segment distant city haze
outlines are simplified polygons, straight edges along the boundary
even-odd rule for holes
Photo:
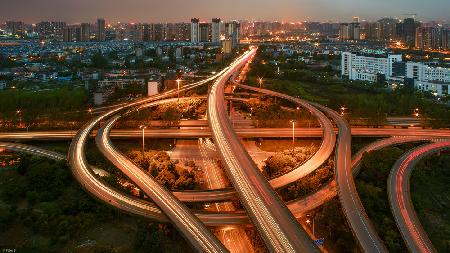
[[[305,20],[312,21],[350,21],[352,16],[360,16],[362,20],[374,21],[382,17],[393,17],[404,18],[416,13],[419,20],[437,20],[446,21],[450,20],[450,0],[302,0],[166,0],[162,1],[148,0],[6,0],[0,0],[0,21],[13,20],[19,20],[29,23],[33,23],[45,20],[59,20],[71,23],[86,22],[92,22],[99,17],[103,17],[109,22],[174,22],[189,21],[191,17],[198,17],[202,20],[209,20],[213,17],[219,17],[223,20],[256,20],[301,21]]]

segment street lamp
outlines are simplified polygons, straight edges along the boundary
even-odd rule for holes
[[[416,108],[414,111],[414,115],[417,117],[421,116],[420,115],[419,112],[419,108]]]
[[[292,142],[293,150],[294,152],[295,144],[295,125],[296,121],[295,120],[291,120],[292,126]]]
[[[178,99],[179,101],[180,93],[179,95],[180,84],[181,80],[179,79],[176,80],[178,89],[177,88],[178,93],[177,91],[178,95]]]
[[[315,216],[312,216],[312,229],[313,237],[315,237]],[[311,216],[312,215],[308,214],[306,216],[306,222],[309,226],[311,223]]]
[[[261,90],[263,82],[263,78],[258,78],[259,86],[261,87],[259,87]]]
[[[346,106],[343,106],[340,108],[341,112],[341,116],[344,116],[345,112],[346,109],[348,109],[344,107]]]
[[[142,131],[142,155],[144,159],[145,149],[145,129],[148,127],[144,125],[140,125],[140,127],[139,127]]]

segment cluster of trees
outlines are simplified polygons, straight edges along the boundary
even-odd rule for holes
[[[70,170],[65,162],[57,162],[43,158],[39,158],[21,154],[21,163],[16,170],[0,171],[0,230],[3,236],[15,238],[18,232],[15,228],[20,227],[25,229],[19,243],[11,242],[11,246],[15,246],[19,252],[85,252],[108,253],[121,253],[125,251],[113,246],[99,243],[81,248],[76,248],[79,243],[85,241],[87,232],[106,224],[117,224],[125,221],[131,229],[133,241],[130,245],[134,252],[142,253],[147,252],[192,252],[190,247],[172,226],[153,222],[133,216],[126,215],[98,202],[80,188],[78,183],[72,178]]]
[[[285,105],[273,98],[265,96],[261,96],[263,97],[250,99],[242,104],[241,103],[240,109],[250,113],[255,124],[259,127],[277,128],[278,127],[291,127],[292,125],[291,120],[296,120],[296,126],[311,126],[311,123],[315,123],[315,120],[308,111],[303,108],[293,109],[287,108],[293,106],[287,103]]]
[[[190,253],[194,251],[192,249],[185,241],[175,230],[170,224],[159,224],[144,222],[140,222],[138,225],[137,235],[134,244],[137,253],[158,253],[162,252],[185,253],[183,252]]]
[[[334,175],[334,158],[329,158],[324,164],[313,172],[306,176],[298,180],[287,187],[278,191],[281,197],[286,201],[292,200],[300,198],[317,191],[325,184],[332,180]]]
[[[0,68],[8,68],[17,66],[17,63],[13,61],[6,56],[2,54],[0,54]]]
[[[270,178],[276,177],[285,174],[290,171],[294,169],[298,166],[302,164],[310,158],[318,149],[315,145],[312,145],[308,147],[296,147],[293,149],[286,150],[281,152],[278,152],[271,156],[265,161],[265,165],[263,167],[263,173],[265,177]]]
[[[406,252],[408,251],[398,230],[394,219],[391,212],[387,196],[387,179],[391,169],[397,159],[404,153],[404,149],[400,147],[391,147],[369,153],[364,156],[361,165],[361,172],[356,179],[356,184],[357,190],[369,217],[386,246],[390,252]]]
[[[36,92],[21,90],[7,90],[0,93],[0,117],[3,121],[1,122],[4,127],[13,126],[19,124],[23,124],[27,128],[31,126],[47,120],[83,121],[88,116],[85,110],[85,107],[88,101],[88,94],[83,88],[73,88],[65,87],[56,89]]]
[[[324,238],[324,247],[330,252],[342,253],[353,252],[361,252],[358,247],[357,243],[347,222],[343,212],[338,198],[334,198],[312,212],[311,216],[315,222],[315,233],[318,238]]]
[[[171,160],[168,154],[165,152],[148,151],[143,154],[139,151],[131,151],[126,155],[134,162],[156,179],[162,185],[171,190],[193,190],[198,188],[197,180],[200,175],[196,175],[195,164],[186,164],[194,166],[194,168],[188,169]]]
[[[164,127],[174,127],[178,126],[181,119],[198,119],[205,115],[206,111],[206,104],[204,100],[196,98],[193,98],[188,100],[181,100],[177,102],[165,104],[160,105],[154,108],[147,109],[143,111],[136,114],[131,115],[126,118],[128,122],[129,121],[137,120],[141,121],[146,120],[157,120],[161,121]],[[137,122],[140,124],[143,122]]]
[[[425,159],[417,165],[412,174],[411,181],[411,198],[421,223],[438,252],[450,252],[450,212],[448,212],[450,205],[450,188],[447,186],[450,181],[450,153],[443,153]]]
[[[61,247],[78,236],[80,232],[100,221],[114,218],[113,210],[97,203],[79,188],[78,184],[72,180],[70,171],[65,162],[57,162],[42,158],[37,158],[24,155],[17,171],[1,172],[2,187],[0,189],[0,230],[6,231],[12,225],[18,223],[23,225],[34,234],[43,238],[35,240],[26,240],[24,248],[30,250],[24,252],[41,252],[44,248],[50,252],[60,252]]]
[[[144,94],[144,88],[142,84],[138,81],[134,82],[132,82],[127,85],[122,89],[122,88],[116,86],[113,93],[108,98],[108,102],[111,103],[117,103],[118,100],[125,98],[133,98]]]

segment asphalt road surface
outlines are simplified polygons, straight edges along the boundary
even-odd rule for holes
[[[422,159],[427,156],[442,150],[450,148],[450,141],[442,141],[423,145],[404,154],[393,166],[388,181],[388,193],[391,210],[403,238],[410,252],[433,253],[437,251],[432,244],[421,224],[415,212],[413,202],[412,204],[410,193],[410,178],[415,165]]]

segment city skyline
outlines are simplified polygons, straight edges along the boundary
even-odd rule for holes
[[[198,17],[202,20],[209,20],[213,17],[219,17],[223,20],[297,21],[324,21],[345,22],[350,21],[352,16],[360,16],[362,20],[373,21],[383,17],[406,18],[416,13],[419,20],[427,20],[449,21],[450,17],[447,10],[444,6],[450,7],[450,3],[445,0],[433,0],[434,4],[417,1],[400,0],[393,3],[385,0],[376,2],[365,0],[356,2],[347,0],[336,3],[325,0],[314,1],[310,0],[298,0],[294,1],[282,0],[277,2],[268,0],[252,1],[241,2],[234,0],[225,2],[215,1],[204,1],[200,4],[193,4],[187,1],[175,0],[154,3],[142,0],[120,1],[112,1],[100,0],[93,2],[85,0],[76,1],[70,0],[65,1],[47,0],[36,2],[30,2],[23,0],[3,3],[0,11],[1,21],[14,20],[19,20],[29,23],[34,23],[44,20],[59,20],[71,23],[93,22],[99,17],[103,17],[109,22],[187,22],[193,17]],[[434,8],[439,5],[442,8]]]

